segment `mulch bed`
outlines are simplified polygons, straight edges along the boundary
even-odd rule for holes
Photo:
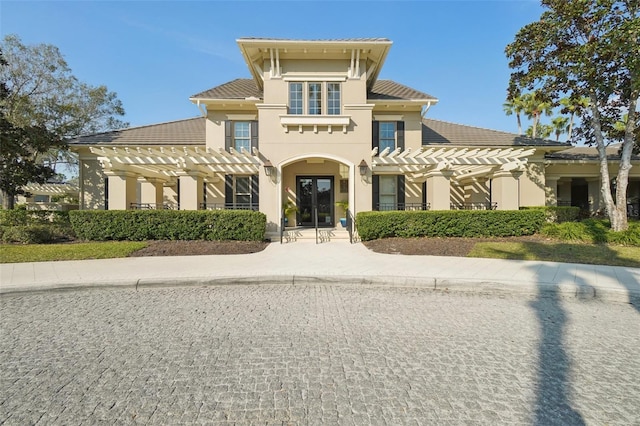
[[[500,241],[519,242],[523,241],[544,242],[549,241],[539,236],[527,236],[525,237],[491,238],[387,238],[363,243],[368,249],[379,253],[413,255],[456,256],[466,257],[477,242],[492,241]],[[266,248],[269,242],[239,241],[151,241],[147,247],[131,254],[132,257],[151,256],[174,256],[207,255],[244,254],[260,252]]]

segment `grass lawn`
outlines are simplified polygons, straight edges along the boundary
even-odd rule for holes
[[[524,260],[536,260],[617,266],[640,267],[640,248],[601,244],[590,244],[561,242],[553,243],[519,242],[482,242],[476,244],[467,257],[475,257]]]
[[[126,257],[131,253],[147,246],[146,242],[113,241],[111,242],[95,242],[64,244],[42,244],[16,245],[4,244],[0,245],[0,263],[14,263],[48,261],[100,259]]]

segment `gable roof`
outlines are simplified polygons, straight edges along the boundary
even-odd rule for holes
[[[422,122],[422,145],[433,145],[446,144],[452,146],[538,146],[566,148],[571,144],[536,138],[536,139],[511,133],[452,123],[425,118]]]
[[[201,117],[197,117],[181,120],[129,128],[83,136],[68,141],[70,145],[92,145],[99,144],[122,145],[204,145],[206,140],[205,135],[205,118]]]
[[[190,99],[195,100],[199,99],[203,100],[210,99],[220,100],[231,99],[237,100],[248,99],[263,99],[263,91],[259,89],[254,80],[247,78],[239,78],[193,95]],[[437,101],[437,98],[423,92],[414,89],[391,80],[378,80],[367,94],[367,98],[373,100],[424,100]]]
[[[545,158],[551,160],[600,160],[596,146],[576,146],[559,152],[546,155]],[[620,160],[620,155],[621,143],[615,143],[606,147],[605,151],[607,156],[608,160]],[[640,160],[640,156],[632,154],[632,161]]]

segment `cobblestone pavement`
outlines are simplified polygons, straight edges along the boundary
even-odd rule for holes
[[[256,285],[142,289],[138,291],[121,289],[56,292],[1,296],[0,300],[0,424],[335,424],[609,424],[640,425],[640,311],[631,305],[557,298],[552,294],[534,297],[436,292],[419,288],[325,285]]]

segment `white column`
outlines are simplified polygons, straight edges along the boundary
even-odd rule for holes
[[[131,203],[136,203],[136,196],[137,176],[133,173],[122,171],[110,171],[105,173],[108,177],[108,210],[125,210],[130,209]]]
[[[163,182],[161,179],[153,178],[147,178],[141,182],[140,202],[143,203],[155,204],[157,209],[162,205],[163,201]]]
[[[451,190],[450,183],[450,179],[453,173],[452,171],[435,171],[427,174],[427,201],[430,210],[450,210],[451,199],[450,190]]]
[[[203,180],[204,174],[200,172],[183,172],[179,174],[180,196],[180,203],[179,210],[198,210],[203,200]]]
[[[601,205],[601,195],[600,197],[601,189],[601,180],[598,176],[597,178],[588,178],[586,179],[588,186],[588,196],[589,206],[592,213],[598,212],[600,210],[604,210],[604,205]]]
[[[493,174],[492,185],[492,202],[497,202],[497,210],[519,210],[519,176],[523,173],[519,171],[501,171]]]

